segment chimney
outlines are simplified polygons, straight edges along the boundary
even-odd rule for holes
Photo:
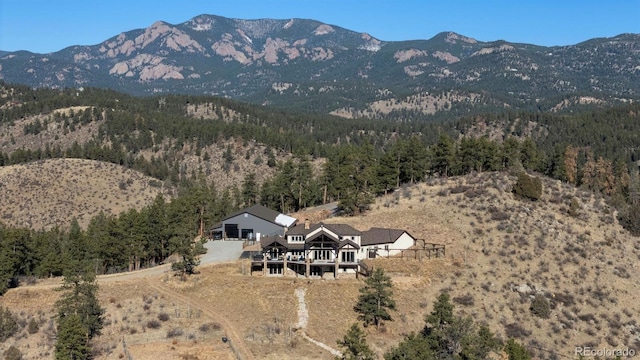
[[[305,219],[304,228],[305,230],[309,230],[310,228],[310,221],[309,219]]]

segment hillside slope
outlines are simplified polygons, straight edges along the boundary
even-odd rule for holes
[[[73,218],[77,219],[80,226],[84,229],[92,218],[102,212],[108,215],[117,215],[121,212],[134,208],[139,210],[152,202],[157,195],[161,194],[169,198],[174,190],[165,188],[161,182],[138,172],[113,164],[98,161],[75,159],[50,159],[26,164],[0,167],[0,191],[3,195],[0,199],[0,222],[11,226],[24,227],[35,230],[48,229],[56,226],[67,228]]]
[[[397,310],[383,332],[368,329],[368,343],[380,354],[399,342],[405,334],[421,329],[437,295],[444,290],[451,294],[457,313],[473,317],[474,321],[486,324],[503,339],[514,337],[531,351],[536,359],[573,358],[577,346],[623,349],[640,347],[640,328],[636,319],[640,308],[637,302],[640,249],[637,238],[633,238],[617,224],[614,212],[598,196],[546,178],[542,198],[536,202],[518,200],[510,191],[516,179],[505,173],[481,173],[457,178],[439,179],[406,188],[377,200],[370,211],[361,217],[325,219],[333,223],[347,223],[363,231],[373,226],[404,228],[417,238],[448,245],[445,259],[375,259],[371,265],[383,267],[393,278]],[[166,276],[145,281],[111,281],[101,286],[101,302],[106,307],[109,324],[97,342],[101,359],[118,359],[124,338],[131,352],[144,358],[147,350],[167,358],[191,357],[209,360],[211,352],[223,352],[216,340],[232,327],[256,359],[331,359],[332,355],[296,336],[296,289],[304,289],[309,318],[306,333],[312,338],[334,347],[357,317],[353,310],[362,281],[354,279],[322,280],[250,276],[246,259],[235,263],[202,268],[202,273],[185,282]],[[39,288],[27,286],[10,290],[0,301],[0,305],[9,306],[24,317],[40,318],[50,310],[56,295],[51,289],[41,291],[48,304],[19,301],[26,296],[35,296]],[[7,345],[15,343],[24,353],[40,359],[52,342],[43,337],[44,329],[40,333],[10,339]],[[549,318],[538,317],[530,310],[535,294],[544,296],[550,306]],[[149,325],[162,311],[172,319],[155,327]],[[178,337],[168,337],[175,328],[184,331]],[[43,343],[41,348],[27,344]],[[212,314],[218,317],[212,325]],[[159,286],[172,292],[159,291]],[[200,329],[216,329],[211,333]]]
[[[572,357],[577,346],[589,346],[593,348],[640,348],[640,327],[635,320],[638,313],[640,242],[617,223],[615,211],[605,203],[603,198],[552,179],[543,179],[543,197],[537,202],[519,200],[510,192],[516,178],[503,173],[482,173],[458,178],[443,179],[398,191],[393,195],[377,200],[373,210],[365,216],[352,219],[328,219],[332,222],[347,221],[361,230],[373,226],[387,226],[407,229],[416,237],[447,245],[447,262],[451,267],[436,280],[410,287],[416,297],[410,308],[422,314],[416,302],[432,299],[441,289],[449,292],[458,310],[480,322],[484,322],[504,338],[515,337],[541,359]],[[391,273],[418,281],[420,263],[382,260],[379,265],[387,267]],[[551,307],[549,319],[538,317],[531,312],[532,301],[536,294],[543,295]],[[423,326],[422,317],[418,316],[408,328]],[[396,322],[396,331],[406,331]]]

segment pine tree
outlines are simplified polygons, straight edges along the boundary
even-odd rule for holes
[[[385,354],[385,360],[424,359],[458,359],[477,360],[489,358],[489,354],[500,349],[501,343],[486,326],[476,326],[470,317],[464,317],[454,316],[453,309],[449,295],[443,292],[438,297],[434,305],[432,312],[425,317],[425,327],[420,334],[410,334],[400,343]]]
[[[398,162],[399,170],[398,177],[399,183],[412,183],[422,181],[426,174],[428,166],[428,153],[426,148],[417,136],[413,136],[404,141],[398,141],[400,154]]]
[[[231,168],[232,165],[234,160],[233,151],[231,147],[231,145],[227,145],[226,149],[223,155],[224,162],[223,167],[224,170],[227,174]]]
[[[15,276],[16,263],[16,259],[11,252],[11,248],[4,243],[2,243],[2,248],[0,248],[0,295],[4,294],[8,289]],[[2,230],[0,227],[0,233]]]
[[[456,318],[453,314],[453,307],[448,294],[443,292],[439,296],[434,304],[434,307],[431,313],[425,317],[426,326],[423,330],[423,335],[432,352],[439,357],[446,355],[448,357],[460,353],[462,345],[461,341],[470,327],[469,319]]]
[[[400,151],[397,141],[390,149],[381,156],[379,163],[377,176],[381,192],[385,194],[390,191],[399,187],[400,185]]]
[[[365,280],[365,286],[360,289],[360,294],[358,302],[353,309],[359,314],[358,318],[362,320],[365,327],[372,324],[379,328],[383,321],[392,321],[392,318],[388,310],[395,310],[395,303],[392,290],[393,285],[390,277],[384,274],[384,271],[380,268],[376,268],[370,277]]]
[[[521,145],[521,154],[522,164],[526,170],[527,169],[537,171],[540,169],[542,162],[542,154],[538,149],[536,143],[530,138],[526,138]]]
[[[15,317],[8,308],[0,307],[0,342],[3,342],[17,333],[18,329],[18,325],[17,321]]]
[[[345,349],[341,357],[335,359],[350,360],[372,360],[376,359],[375,353],[370,348],[366,341],[366,335],[357,323],[354,323],[347,332],[342,340],[337,341],[338,345]]]
[[[182,259],[183,260],[176,262],[172,263],[172,270],[182,273],[182,275],[191,275],[196,273],[195,268],[200,264],[200,260],[196,257],[195,249],[190,245],[181,248],[178,252]]]
[[[407,360],[411,359],[430,360],[437,359],[425,338],[425,337],[420,334],[411,333],[401,342],[396,346],[389,350],[384,356],[384,360]]]
[[[515,166],[522,166],[521,163],[520,145],[517,139],[510,136],[503,141],[502,148],[500,154],[501,169],[509,169]]]
[[[530,360],[531,356],[525,347],[513,339],[509,339],[507,343],[505,344],[504,349],[508,356],[508,360]]]
[[[242,197],[245,208],[256,204],[258,200],[258,186],[256,182],[256,178],[255,173],[251,172],[245,176],[242,186]]]
[[[464,353],[471,354],[471,356],[466,357],[469,359],[486,359],[488,354],[493,351],[497,351],[501,346],[501,342],[490,330],[486,325],[481,325],[477,332],[477,337],[472,345],[475,347],[472,349],[465,349]]]
[[[577,184],[578,177],[577,174],[577,162],[579,149],[572,147],[570,144],[566,149],[564,155],[564,167],[565,173],[567,180],[570,184]]]
[[[67,360],[72,359],[77,360],[90,359],[91,352],[85,328],[79,315],[73,313],[72,315],[59,319],[57,331],[57,340],[55,346],[55,360]]]
[[[425,329],[425,334],[431,329],[438,329],[442,328],[453,321],[454,316],[453,313],[453,306],[451,302],[449,294],[443,291],[438,297],[435,303],[434,302],[434,307],[431,313],[425,317],[425,321],[428,325]]]
[[[437,144],[433,148],[433,159],[432,170],[442,176],[446,177],[451,175],[451,170],[454,166],[455,156],[455,145],[452,139],[448,136],[443,134],[439,138]]]
[[[81,323],[85,330],[85,335],[88,340],[100,334],[103,324],[104,309],[100,307],[99,301],[97,297],[98,286],[94,274],[88,271],[81,275],[66,273],[63,279],[63,285],[61,290],[66,291],[55,304],[58,315],[58,319],[59,323],[66,318],[72,316],[78,316]]]

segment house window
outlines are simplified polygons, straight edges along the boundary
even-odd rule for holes
[[[314,260],[332,260],[332,251],[330,250],[314,250]]]
[[[292,235],[288,237],[291,242],[300,242],[304,241],[303,238],[303,236],[299,235]]]
[[[283,253],[280,249],[276,248],[273,248],[269,250],[269,259],[272,260],[278,260]]]
[[[344,262],[355,262],[355,252],[353,251],[344,251],[340,254],[342,254],[341,261]]]
[[[254,238],[254,230],[252,229],[242,229],[241,231],[241,235],[242,239],[250,239],[250,240]]]
[[[283,272],[283,266],[279,264],[278,264],[274,266],[269,266],[269,274],[274,275],[281,275]]]

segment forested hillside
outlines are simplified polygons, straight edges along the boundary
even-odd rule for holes
[[[190,251],[184,245],[223,216],[241,207],[258,202],[284,212],[293,212],[309,206],[337,200],[343,213],[354,215],[366,211],[374,197],[432,177],[444,177],[487,171],[537,172],[605,195],[618,210],[621,223],[635,234],[639,234],[640,190],[637,171],[639,122],[637,104],[570,115],[508,112],[482,115],[439,123],[403,122],[363,119],[346,120],[336,117],[286,112],[214,97],[164,96],[137,98],[111,91],[90,88],[58,90],[35,89],[2,83],[0,109],[0,165],[7,166],[51,158],[78,158],[104,161],[140,171],[162,184],[176,186],[178,196],[169,202],[162,198],[140,210],[128,210],[117,216],[98,215],[85,229],[78,226],[42,231],[4,227],[2,238],[3,278],[15,282],[19,276],[45,276],[61,273],[64,255],[74,241],[88,241],[86,256],[96,260],[97,268],[107,272],[157,264],[173,253]],[[216,180],[213,174],[238,179],[226,184]],[[213,148],[220,150],[214,158]]]

